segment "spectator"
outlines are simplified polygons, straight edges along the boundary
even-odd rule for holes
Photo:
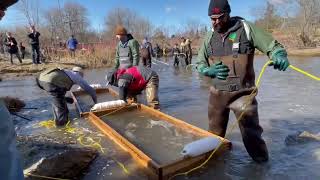
[[[22,42],[20,42],[19,47],[19,49],[21,54],[21,58],[24,59],[25,55],[25,47]]]
[[[72,36],[68,39],[67,43],[67,47],[69,50],[70,57],[73,58],[71,57],[75,58],[75,52],[77,48],[78,42],[76,38],[75,39],[74,35],[70,35]]]
[[[40,64],[40,48],[39,39],[40,33],[36,31],[35,26],[31,26],[30,29],[31,33],[27,36],[30,38],[30,42],[32,49],[32,56],[33,64]]]
[[[10,55],[10,60],[12,65],[13,63],[13,54],[15,54],[18,59],[21,65],[22,61],[19,54],[18,49],[17,42],[13,36],[12,36],[11,32],[7,32],[6,35],[7,36],[5,40],[5,45],[9,48],[7,49]]]

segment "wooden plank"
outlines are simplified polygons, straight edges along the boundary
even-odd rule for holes
[[[123,107],[110,108],[105,110],[97,111],[93,112],[95,115],[99,117],[110,113],[115,114],[123,112],[125,112],[139,108],[138,107],[138,105],[136,104],[128,104],[130,105],[121,106]],[[112,113],[113,112],[115,113]]]
[[[114,97],[118,97],[119,96],[118,92],[113,89],[109,87],[108,88],[109,93],[113,95]]]
[[[75,92],[71,92],[71,95],[72,97],[77,110],[81,118],[82,116],[81,115],[83,112],[82,108],[80,107],[82,106],[80,106],[75,94],[77,94]]]
[[[200,155],[199,156],[190,158],[182,159],[173,163],[168,164],[161,167],[162,171],[162,175],[164,179],[170,178],[172,176],[178,173],[185,172],[200,165],[208,159],[212,152],[213,151],[211,151],[204,154]],[[218,155],[220,155],[231,148],[231,143],[229,144],[224,144],[218,149],[210,160],[214,160]]]
[[[144,167],[146,167],[153,171],[153,173],[158,174],[159,174],[160,165],[145,154],[121,135],[118,133],[106,123],[103,121],[101,119],[91,112],[87,115],[89,120],[92,124],[93,124],[106,135],[126,151],[129,152],[132,156],[134,158]]]

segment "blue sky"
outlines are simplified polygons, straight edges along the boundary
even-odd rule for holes
[[[60,0],[60,4],[64,4],[66,2],[78,2],[87,8],[90,22],[92,27],[97,30],[103,27],[105,17],[110,10],[117,7],[123,7],[131,9],[148,19],[156,26],[178,26],[185,23],[190,19],[198,21],[201,23],[209,25],[210,21],[207,15],[207,11],[209,0]],[[229,0],[232,10],[231,15],[241,16],[249,20],[254,20],[254,17],[250,11],[255,7],[259,6],[266,2],[266,0]],[[9,28],[21,24],[26,25],[25,18],[19,10],[19,3],[7,9],[7,14],[0,23],[0,28]],[[32,1],[39,4],[40,8],[40,12],[58,6],[58,0],[26,0],[28,1]],[[274,2],[283,1],[281,0],[268,0]]]

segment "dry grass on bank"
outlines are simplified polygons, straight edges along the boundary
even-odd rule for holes
[[[53,52],[47,52],[45,56],[49,58],[47,59],[52,62],[71,63],[75,63],[73,64],[79,63],[83,65],[84,67],[91,68],[108,67],[112,65],[114,57],[115,51],[114,49],[110,48],[94,48],[96,49],[84,50],[77,50],[76,53],[76,58],[71,58],[69,54],[68,50],[62,49],[64,50],[57,50]]]
[[[45,54],[46,59],[45,63],[37,65],[33,64],[31,59],[24,59],[22,64],[18,63],[17,59],[13,59],[14,63],[13,65],[9,62],[8,58],[0,57],[0,75],[2,79],[14,79],[18,77],[29,76],[36,74],[48,68],[57,67],[70,69],[74,66],[79,66],[88,69],[96,68],[109,67],[113,65],[114,57],[114,51],[109,49],[101,49],[88,52],[77,52],[76,58],[70,58],[70,57],[67,51],[62,51],[58,53],[54,53],[50,54],[50,53]]]

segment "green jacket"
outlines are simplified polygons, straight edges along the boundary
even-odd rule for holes
[[[272,55],[280,51],[285,51],[284,47],[276,40],[273,38],[271,34],[259,28],[252,23],[251,23],[247,21],[243,20],[244,25],[248,39],[251,41],[254,47],[266,55],[271,59]],[[213,34],[213,31],[209,31],[205,37],[199,50],[198,53],[197,69],[200,69],[200,67],[208,67],[207,61],[209,57],[208,52],[208,51],[210,47],[210,40]]]
[[[140,46],[138,42],[138,41],[133,38],[129,38],[128,42],[128,46],[129,46],[132,58],[133,66],[138,66],[139,64],[140,55],[139,50]],[[125,45],[120,41],[117,46],[116,50],[115,63],[115,69],[118,69],[120,64],[119,59],[119,47],[123,47]]]

